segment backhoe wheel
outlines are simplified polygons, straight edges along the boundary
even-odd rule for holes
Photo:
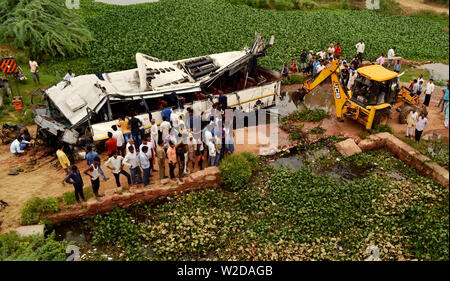
[[[381,124],[386,124],[390,117],[390,109],[391,109],[390,107],[377,111],[375,114],[374,120],[373,122],[373,126],[377,126]]]

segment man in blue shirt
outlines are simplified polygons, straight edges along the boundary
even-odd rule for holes
[[[81,203],[80,198],[80,196],[83,201],[86,201],[84,196],[83,189],[83,181],[80,173],[77,167],[75,165],[71,167],[71,171],[69,175],[64,179],[62,183],[66,182],[70,184],[73,184],[74,188],[75,196],[76,200],[79,204]]]
[[[90,146],[89,146],[85,149],[87,150],[86,159],[87,165],[89,166],[94,163],[94,159],[95,157],[99,157],[98,153],[96,151],[92,151],[92,147]],[[107,181],[109,178],[106,177],[99,164],[98,170],[104,181]]]
[[[146,146],[142,146],[142,151],[138,154],[137,158],[140,167],[142,168],[143,172],[143,177],[144,187],[150,184],[150,163],[149,158],[147,154],[148,150],[148,147]]]
[[[316,77],[317,73],[317,68],[320,63],[320,62],[316,57],[315,60],[313,64],[313,77]]]
[[[164,117],[166,117],[166,120],[170,120],[170,116],[172,112],[168,107],[165,107],[161,112],[161,116]]]
[[[440,102],[442,102],[441,111],[442,112],[443,112],[446,104],[449,103],[449,92],[450,86],[449,82],[447,82],[447,86],[443,91],[443,97],[442,97]]]

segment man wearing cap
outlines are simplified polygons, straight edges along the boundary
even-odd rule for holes
[[[331,60],[334,56],[335,50],[334,45],[335,44],[331,43],[329,48],[328,49],[328,58],[331,58]]]

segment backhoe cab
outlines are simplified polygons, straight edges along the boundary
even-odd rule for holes
[[[370,130],[374,125],[376,126],[382,121],[389,118],[390,110],[392,106],[399,107],[405,104],[418,104],[418,97],[412,95],[404,88],[399,87],[398,73],[389,70],[379,65],[373,65],[362,67],[357,70],[358,75],[351,91],[347,91],[340,82],[339,76],[340,63],[338,60],[334,60],[325,67],[313,82],[307,81],[302,88],[305,95],[331,75],[332,91],[333,89],[336,108],[336,114],[339,119],[348,118],[355,120],[365,126],[366,130]]]

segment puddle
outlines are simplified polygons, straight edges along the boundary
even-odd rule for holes
[[[445,81],[449,80],[449,66],[448,64],[438,63],[433,63],[429,64],[425,64],[419,67],[422,69],[425,69],[429,71],[431,76],[434,80],[441,81]]]
[[[73,241],[74,242],[78,245],[84,244],[87,240],[87,235],[89,239],[89,236],[83,230],[83,225],[81,221],[77,220],[73,220],[71,221],[62,223],[54,226],[50,231],[54,230],[55,232],[55,240],[60,241],[65,240],[69,242]]]
[[[283,167],[287,167],[290,169],[295,170],[302,167],[309,167],[314,173],[328,176],[338,181],[348,182],[356,178],[366,177],[374,166],[358,166],[350,164],[347,162],[340,162],[334,159],[329,159],[329,165],[314,165],[317,160],[330,154],[330,150],[326,147],[319,150],[308,151],[304,151],[294,148],[289,151],[278,155],[278,157],[269,161],[272,166],[277,169]]]

